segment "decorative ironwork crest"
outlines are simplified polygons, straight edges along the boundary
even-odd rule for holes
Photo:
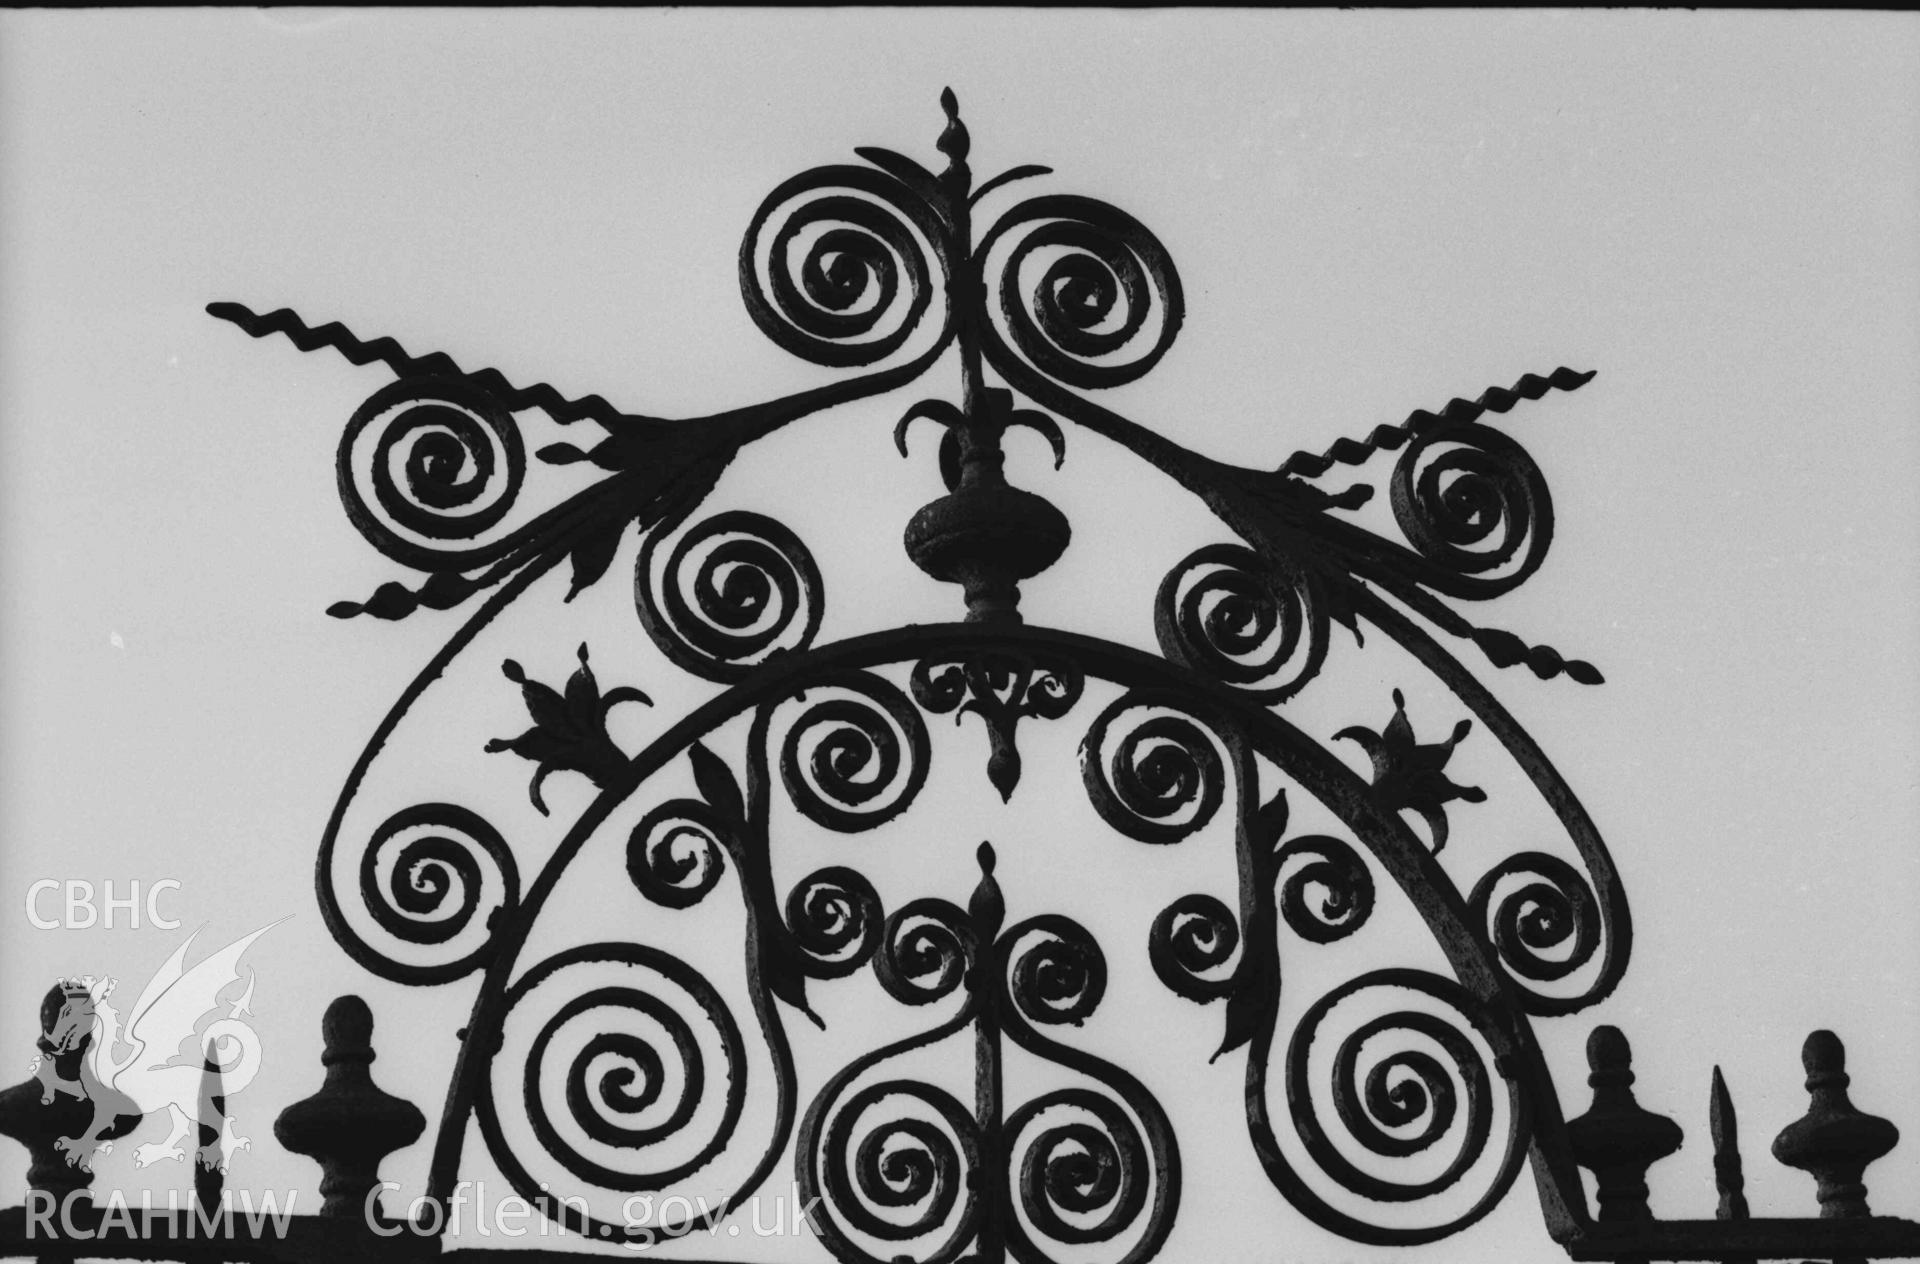
[[[1491,665],[1595,686],[1595,666],[1460,612],[1523,584],[1545,561],[1555,520],[1545,476],[1496,418],[1595,376],[1561,367],[1254,470],[1198,455],[1097,401],[1154,369],[1181,331],[1186,299],[1170,253],[1145,225],[1104,201],[1051,192],[988,211],[1049,168],[1022,164],[975,184],[969,134],[948,91],[939,171],[878,147],[784,180],[750,218],[737,262],[746,311],[774,344],[838,376],[795,394],[696,418],[651,417],[278,311],[214,302],[212,316],[395,375],[349,418],[338,449],[338,488],[350,522],[381,555],[412,573],[329,609],[339,619],[465,615],[376,727],[342,787],[318,849],[318,899],[337,942],[375,975],[417,987],[471,980],[476,991],[434,1141],[429,1193],[444,1200],[460,1180],[472,1130],[519,1195],[573,1232],[633,1245],[712,1228],[763,1187],[787,1155],[820,1239],[842,1261],[1154,1258],[1181,1208],[1183,1146],[1170,1112],[1120,1051],[1095,1052],[1116,947],[1059,907],[1074,892],[1013,881],[993,843],[978,844],[969,885],[885,898],[871,868],[835,862],[796,875],[791,840],[803,829],[872,836],[912,815],[936,763],[928,715],[985,735],[985,778],[1003,802],[1023,791],[1022,735],[1043,727],[1079,738],[1079,794],[1116,849],[1230,837],[1236,890],[1170,892],[1134,942],[1167,992],[1219,1014],[1218,1057],[1243,1056],[1246,1140],[1278,1196],[1319,1225],[1365,1244],[1431,1243],[1484,1217],[1530,1162],[1550,1231],[1601,1259],[1645,1252],[1645,1242],[1594,1238],[1576,1162],[1600,1172],[1600,1222],[1645,1219],[1645,1167],[1679,1139],[1634,1113],[1624,1037],[1595,1033],[1593,1111],[1565,1121],[1532,1024],[1594,1005],[1622,979],[1632,939],[1626,894],[1594,823],[1547,755],[1453,651],[1466,642]],[[824,574],[798,533],[761,513],[702,509],[736,455],[789,424],[928,380],[952,362],[958,381],[906,406],[893,435],[903,458],[916,420],[936,425],[944,492],[905,523],[904,549],[921,571],[961,588],[965,618],[821,641]],[[481,664],[517,689],[525,727],[474,735],[551,830],[504,828],[458,796],[391,784],[381,756],[416,706],[546,574],[565,567],[567,602],[605,582],[633,532],[633,616],[670,666],[717,688],[676,718],[578,643],[571,672],[538,642]],[[1065,469],[1068,423],[1120,445],[1199,499],[1231,536],[1187,555],[1160,582],[1149,615],[1159,653],[1025,620],[1019,586],[1053,566],[1073,540],[1065,514],[1007,477],[1002,439],[1031,428]],[[329,1207],[343,1206],[422,1122],[367,1080],[371,1017],[344,1001],[328,1014],[329,1059],[380,1124],[348,1161],[327,1149],[312,1101],[282,1119],[288,1143],[329,1162]],[[1558,827],[1524,849],[1447,848],[1489,793],[1460,779],[1458,753],[1504,750]],[[1325,741],[1289,717],[1288,703],[1377,632],[1420,668]],[[791,1020],[827,1025],[825,995],[864,973],[890,1001],[899,1027],[817,1084],[798,1074]],[[1836,1214],[1866,1215],[1859,1170],[1783,1133],[1784,1158],[1814,1169]],[[1812,1041],[1813,1130],[1850,1112],[1838,1045]],[[1726,1216],[1745,1219],[1731,1101],[1716,1081],[1713,1128]],[[1340,972],[1344,944],[1399,951],[1395,918],[1424,929],[1429,960]],[[722,1194],[682,1219],[635,1224],[623,1201],[695,1186]],[[579,777],[592,787],[584,810],[556,815],[546,787]],[[1380,458],[1392,531],[1356,518],[1378,492]],[[615,714],[658,724],[638,750]],[[599,918],[556,912],[576,887]],[[715,941],[722,905],[744,935]],[[676,925],[702,952],[669,950]],[[532,445],[542,424],[573,437]]]
[[[338,484],[351,521],[390,560],[422,573],[330,611],[393,620],[480,603],[392,708],[349,777],[320,848],[319,895],[336,938],[366,968],[408,985],[482,975],[433,1160],[437,1191],[456,1180],[470,1118],[520,1195],[576,1230],[612,1241],[691,1231],[693,1222],[634,1229],[606,1208],[627,1193],[673,1189],[741,1145],[758,1154],[705,1224],[757,1189],[792,1140],[799,1187],[822,1200],[816,1229],[840,1259],[1044,1258],[1056,1246],[1111,1242],[1117,1260],[1151,1257],[1179,1208],[1180,1150],[1165,1112],[1139,1079],[1054,1033],[1093,1014],[1106,990],[1106,953],[1085,926],[1049,909],[1011,924],[988,844],[966,905],[933,891],[889,909],[859,869],[830,865],[781,890],[773,861],[785,809],[831,832],[868,832],[911,808],[930,771],[926,714],[978,715],[988,741],[987,778],[1004,799],[1021,783],[1020,722],[1068,723],[1091,676],[1123,687],[1085,729],[1082,782],[1098,818],[1126,840],[1175,845],[1227,813],[1240,851],[1238,908],[1203,893],[1171,900],[1147,932],[1154,974],[1181,998],[1225,1004],[1221,1053],[1246,1047],[1249,1138],[1277,1191],[1311,1219],[1362,1242],[1417,1243],[1458,1231],[1499,1201],[1530,1151],[1552,1196],[1577,1206],[1578,1181],[1558,1134],[1531,1017],[1572,1012],[1608,993],[1628,961],[1628,907],[1598,831],[1549,760],[1439,638],[1468,640],[1495,665],[1597,684],[1593,666],[1464,618],[1451,604],[1507,593],[1541,566],[1553,533],[1552,499],[1533,459],[1489,418],[1593,376],[1559,368],[1258,471],[1205,459],[1094,401],[1092,393],[1147,374],[1176,341],[1185,300],[1171,255],[1147,227],[1114,206],[1070,194],[1032,196],[975,227],[986,198],[1049,169],[1021,165],[974,186],[968,133],[948,92],[940,172],[881,148],[787,179],[754,214],[739,253],[740,288],[754,322],[784,350],[850,375],[789,397],[684,421],[640,415],[299,318],[215,303],[213,315],[396,374],[351,417],[339,447]],[[532,763],[532,804],[552,774],[580,774],[598,796],[545,855],[529,854],[468,806],[425,801],[349,830],[368,771],[408,710],[486,626],[553,566],[570,566],[569,599],[605,578],[630,527],[643,532],[633,583],[638,623],[673,666],[728,688],[634,754],[609,737],[608,712],[649,697],[630,684],[601,690],[585,643],[563,689],[507,658],[533,726],[485,747]],[[946,492],[906,524],[906,551],[927,574],[962,586],[966,620],[816,645],[825,593],[812,553],[786,526],[740,510],[697,517],[721,472],[744,447],[794,421],[920,380],[954,351],[960,389],[911,404],[894,435],[904,455],[913,421],[936,423]],[[1151,617],[1163,657],[1022,621],[1018,586],[1059,559],[1072,533],[1059,509],[1006,479],[1001,439],[1016,426],[1037,430],[1065,462],[1064,420],[1123,445],[1199,497],[1237,539],[1197,550],[1164,578]],[[642,916],[632,941],[587,940],[532,958],[528,943],[555,886],[588,849],[617,848],[634,896],[664,912],[700,905],[732,871],[744,910],[752,1033],[703,971],[652,943]],[[1340,731],[1373,761],[1369,783],[1283,715],[1329,660],[1332,625],[1384,632],[1466,708],[1443,742],[1395,689],[1390,723]],[[1515,758],[1561,822],[1562,846],[1510,855],[1463,887],[1437,862],[1454,806],[1486,797],[1445,770],[1477,724]],[[795,1012],[819,1023],[808,988],[868,968],[897,1003],[938,1008],[926,1028],[870,1051],[803,1099],[784,1025]],[[1399,966],[1354,976],[1281,1025],[1283,957],[1365,932],[1386,883],[1412,901],[1453,975]],[[600,437],[538,447],[535,462],[593,467],[597,481],[534,513],[517,512],[531,480],[520,416],[531,409]],[[971,1034],[974,1100],[888,1070],[918,1051]],[[1398,539],[1338,517],[1375,494],[1368,481],[1325,491],[1314,479],[1397,452],[1386,486]],[[1074,1075],[1077,1084],[1020,1102],[1004,1097],[1002,1057],[1012,1047]],[[777,1104],[752,1139],[739,1134],[756,1057],[769,1067]],[[1363,1204],[1437,1205],[1471,1172],[1477,1184],[1465,1204],[1423,1220],[1358,1214]],[[1289,791],[1329,808],[1343,832],[1289,835]],[[647,803],[648,778],[684,760],[698,795]],[[749,717],[743,769],[704,739],[736,716]]]

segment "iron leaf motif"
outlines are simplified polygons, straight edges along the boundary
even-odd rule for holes
[[[502,663],[503,674],[519,686],[534,726],[515,738],[489,740],[484,749],[490,753],[509,751],[538,765],[528,791],[531,801],[544,816],[549,811],[541,795],[541,784],[550,773],[562,770],[580,772],[597,787],[603,787],[626,767],[627,759],[607,734],[606,717],[615,706],[628,701],[651,705],[651,699],[639,689],[623,685],[602,695],[590,666],[588,646],[583,642],[578,649],[579,667],[566,684],[564,694],[528,677],[519,663],[509,658]]]
[[[1392,693],[1396,713],[1379,734],[1362,726],[1351,726],[1334,735],[1336,740],[1349,740],[1359,744],[1373,762],[1373,794],[1376,804],[1388,811],[1411,810],[1424,819],[1431,830],[1435,855],[1444,847],[1450,832],[1443,805],[1454,800],[1478,804],[1487,798],[1483,789],[1455,784],[1443,772],[1456,746],[1472,728],[1471,720],[1459,720],[1447,741],[1436,743],[1418,743],[1406,712],[1403,694],[1397,688]]]

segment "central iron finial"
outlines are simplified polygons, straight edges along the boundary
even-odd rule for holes
[[[962,378],[963,406],[936,399],[918,402],[901,418],[895,440],[905,455],[905,430],[915,418],[926,417],[948,428],[939,459],[950,494],[921,507],[906,527],[904,545],[914,564],[935,579],[963,585],[969,622],[1020,623],[1018,583],[1042,573],[1061,557],[1072,535],[1066,518],[1044,498],[1007,484],[1000,441],[1008,426],[1029,425],[1049,437],[1060,465],[1065,445],[1055,421],[1039,411],[1015,408],[1010,389],[986,387],[982,373],[980,323],[986,310],[972,258],[969,135],[959,116],[957,99],[949,87],[940,98],[948,122],[935,146],[950,160],[938,180],[956,259],[951,283]]]
[[[985,387],[971,392],[965,413],[942,400],[918,402],[902,419],[897,435],[904,452],[904,428],[915,418],[926,417],[949,427],[941,455],[951,492],[921,508],[908,523],[904,539],[908,555],[921,570],[939,580],[963,585],[970,622],[1020,622],[1018,584],[1043,572],[1061,557],[1072,536],[1066,517],[1044,498],[1006,483],[1000,439],[1008,425],[1031,425],[1047,434],[1062,451],[1057,428],[1043,414],[1013,407],[1011,391]]]

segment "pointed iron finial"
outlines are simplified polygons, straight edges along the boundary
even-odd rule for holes
[[[1719,1197],[1716,1215],[1718,1220],[1743,1221],[1749,1220],[1749,1209],[1744,1194],[1742,1159],[1739,1151],[1737,1117],[1720,1068],[1716,1065],[1713,1069],[1710,1095],[1709,1125],[1713,1154],[1715,1184]],[[1757,1264],[1754,1256],[1728,1256],[1726,1264]]]
[[[204,1213],[210,1215],[218,1211],[224,1186],[226,1155],[223,1150],[222,1139],[227,1130],[224,1091],[220,1065],[214,1041],[209,1041],[204,1051],[197,1126],[199,1147],[194,1167],[194,1188],[197,1203]]]
[[[1744,1191],[1744,1180],[1741,1155],[1739,1149],[1737,1116],[1720,1067],[1713,1067],[1710,1096],[1709,1129],[1714,1152],[1713,1163],[1716,1189],[1719,1196],[1716,1218],[1721,1220],[1744,1221],[1750,1217]]]
[[[975,853],[981,872],[981,877],[970,899],[969,910],[982,945],[989,945],[998,933],[1005,916],[1005,902],[994,874],[997,859],[992,844],[983,841]]]
[[[957,98],[951,88],[947,87],[942,90],[940,101],[943,110],[947,116],[947,124],[936,144],[937,149],[948,156],[951,164],[965,163],[970,150],[970,138],[967,128],[960,118]]]
[[[940,104],[947,117],[946,125],[936,143],[936,149],[948,157],[948,165],[939,180],[951,208],[959,215],[964,215],[971,183],[971,174],[967,159],[970,149],[970,138],[967,128],[960,118],[957,100],[951,88],[944,88],[940,98]]]

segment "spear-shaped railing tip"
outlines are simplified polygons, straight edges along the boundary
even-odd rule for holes
[[[194,1162],[194,1188],[196,1200],[205,1218],[211,1219],[217,1214],[221,1201],[225,1178],[224,1165],[226,1157],[222,1145],[222,1138],[225,1131],[225,1098],[220,1065],[213,1040],[209,1040],[204,1050],[198,1124],[198,1149]]]
[[[1716,1065],[1712,1073],[1709,1116],[1716,1190],[1719,1196],[1716,1219],[1742,1221],[1749,1219],[1749,1209],[1744,1193],[1744,1180],[1741,1155],[1739,1150],[1737,1116],[1720,1067]]]

